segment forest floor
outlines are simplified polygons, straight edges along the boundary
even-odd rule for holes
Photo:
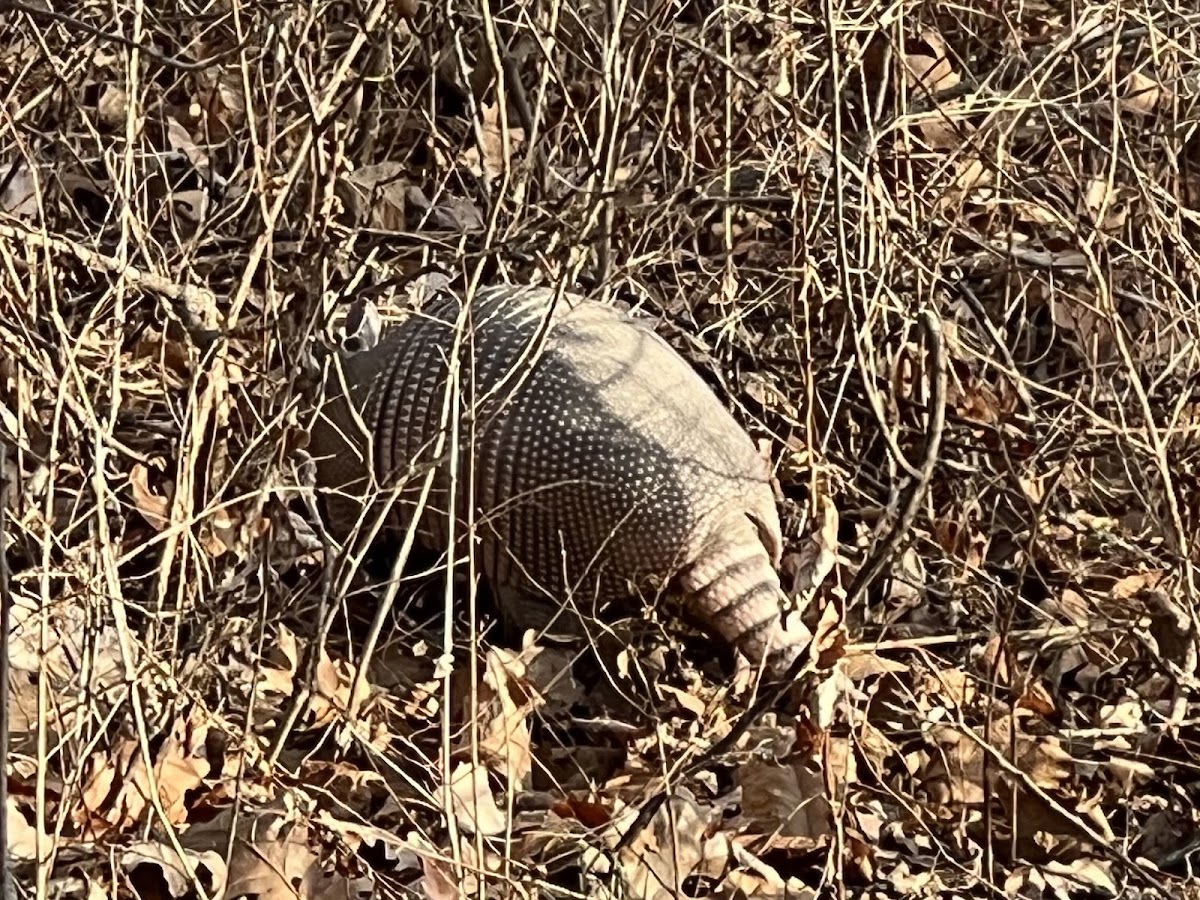
[[[0,382],[9,635],[7,849],[19,890],[42,897],[901,897],[1200,897],[1200,598],[1200,13],[1178,0],[870,3],[542,0],[470,4],[375,0],[288,3],[3,0],[0,4]],[[791,690],[766,693],[755,672],[660,608],[611,624],[615,648],[499,639],[487,602],[434,574],[403,580],[372,654],[363,655],[390,566],[376,557],[357,571],[322,537],[305,442],[323,360],[351,308],[390,320],[419,304],[434,282],[458,287],[499,281],[557,284],[631,308],[689,358],[773,461],[787,546],[781,572],[817,637]]]

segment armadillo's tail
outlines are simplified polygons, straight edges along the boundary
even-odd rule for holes
[[[770,557],[753,522],[748,517],[738,517],[740,521],[727,524],[713,540],[704,554],[679,575],[687,611],[698,623],[738,649],[754,664],[763,663],[768,676],[781,676],[796,658],[809,647],[812,635],[800,620],[799,612],[785,613],[786,599]]]

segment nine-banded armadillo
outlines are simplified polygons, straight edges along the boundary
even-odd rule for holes
[[[577,606],[630,595],[632,587],[672,581],[696,622],[777,674],[805,648],[809,635],[796,614],[782,615],[784,596],[775,570],[781,555],[780,524],[766,464],[745,432],[694,370],[648,324],[604,304],[545,288],[501,286],[478,290],[468,310],[456,295],[437,294],[422,311],[385,330],[377,347],[342,359],[341,368],[360,420],[349,412],[336,371],[326,389],[326,404],[309,438],[320,487],[327,491],[330,532],[343,538],[360,516],[362,496],[379,495],[406,477],[390,516],[393,527],[407,525],[441,427],[447,378],[460,314],[459,425],[456,534],[464,534],[467,505],[473,499],[482,570],[502,604],[543,591],[560,603],[570,593]],[[448,440],[417,536],[436,551],[447,550]]]

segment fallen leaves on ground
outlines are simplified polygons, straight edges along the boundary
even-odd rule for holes
[[[853,896],[1136,896],[1148,880],[1175,896],[1195,896],[1197,611],[1200,457],[1197,441],[1197,71],[1179,16],[1147,4],[938,4],[820,12],[750,3],[706,9],[531,3],[448,17],[432,6],[348,2],[325,10],[244,7],[236,17],[140,16],[101,4],[59,3],[52,21],[33,8],[0,24],[9,113],[0,122],[0,432],[8,452],[5,551],[11,582],[7,833],[22,878],[52,849],[51,893],[172,897],[210,896],[327,897],[379,892],[425,896],[815,897],[832,883]],[[476,279],[569,283],[628,304],[687,352],[771,462],[784,521],[783,582],[814,638],[803,677],[752,722],[742,716],[768,686],[651,597],[627,615],[637,629],[598,622],[596,647],[501,635],[495,613],[456,569],[448,620],[440,563],[416,562],[389,586],[393,548],[373,556],[320,530],[302,454],[324,356],[349,306],[368,300],[384,326],[440,288]],[[930,355],[914,325],[926,309],[941,318],[948,380],[939,459],[921,472],[932,425]],[[392,587],[395,600],[354,693],[370,622]],[[849,590],[877,552],[882,577]],[[664,800],[643,831],[628,831],[640,810]]]

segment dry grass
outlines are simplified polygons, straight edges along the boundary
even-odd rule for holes
[[[72,894],[323,896],[366,884],[389,896],[583,896],[669,896],[676,879],[688,896],[886,895],[938,889],[1043,896],[1197,894],[1197,596],[1200,385],[1200,14],[1181,2],[817,4],[436,4],[358,0],[313,4],[0,2],[0,435],[7,443],[12,601],[8,840],[22,885]],[[792,575],[810,572],[813,549],[840,556],[811,593],[825,652],[788,706],[753,722],[729,752],[707,753],[751,702],[751,686],[670,624],[620,672],[574,681],[560,649],[461,652],[473,622],[443,632],[439,603],[410,592],[367,677],[355,724],[343,716],[375,588],[344,596],[322,654],[314,653],[325,551],[314,533],[301,449],[318,360],[350,298],[371,296],[386,317],[406,306],[431,264],[458,282],[560,280],[640,308],[706,374],[778,463]],[[949,373],[938,462],[915,516],[901,515],[930,435],[930,367],[919,323],[922,312],[939,317]],[[883,580],[845,590],[889,532],[904,539]],[[649,797],[673,799],[612,861],[602,855]],[[312,705],[286,721],[309,661],[316,675]],[[455,674],[438,658],[460,642]]]

